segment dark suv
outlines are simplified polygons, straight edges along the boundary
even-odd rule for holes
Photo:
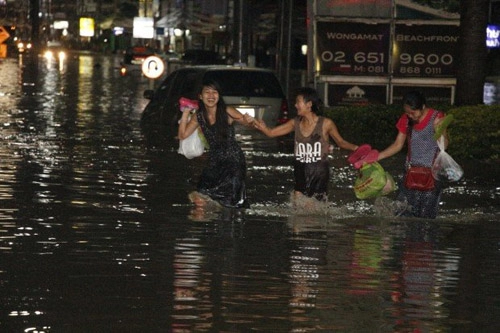
[[[177,122],[180,117],[179,104],[179,98],[184,97],[197,100],[204,79],[212,79],[220,84],[223,98],[227,105],[233,106],[243,113],[247,113],[256,118],[264,120],[267,125],[273,127],[287,119],[288,115],[288,103],[282,88],[273,71],[260,68],[240,67],[217,65],[208,65],[206,66],[192,66],[179,69],[171,73],[154,92],[150,90],[144,91],[144,97],[150,99],[142,115],[142,121],[151,123],[159,122],[167,127],[171,135],[175,137],[177,130]]]

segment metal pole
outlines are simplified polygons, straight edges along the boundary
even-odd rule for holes
[[[281,81],[283,81],[282,68],[281,70],[282,55],[282,51],[284,43],[284,21],[285,3],[286,0],[281,0],[281,8],[280,13],[282,13],[280,22],[279,33],[279,37],[278,44],[276,49],[276,53],[275,57],[276,65],[275,64],[277,74]]]
[[[239,18],[238,33],[238,62],[240,65],[243,61],[243,0],[239,0],[239,9],[238,14]]]
[[[316,6],[315,4],[316,0],[312,1],[308,1],[307,6],[307,18],[306,22],[307,34],[307,80],[308,84],[312,84],[315,89],[317,89],[315,77],[314,72],[314,59],[316,55],[316,31],[315,14]]]
[[[287,94],[289,94],[290,84],[290,80],[291,58],[291,44],[292,28],[293,6],[293,0],[288,0],[289,9],[288,14],[287,44],[286,51],[286,57],[285,78],[285,87]]]

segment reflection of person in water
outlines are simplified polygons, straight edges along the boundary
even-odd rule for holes
[[[411,221],[413,222],[406,224],[406,237],[401,244],[400,250],[402,266],[398,283],[393,284],[398,287],[391,291],[391,298],[395,305],[393,309],[397,311],[398,325],[394,328],[398,331],[409,328],[413,331],[425,329],[425,322],[432,320],[437,310],[434,305],[439,302],[438,295],[434,291],[442,288],[445,280],[445,276],[437,276],[439,269],[438,261],[435,255],[439,226],[432,223]]]
[[[292,233],[288,241],[290,249],[290,264],[288,276],[291,286],[289,303],[289,307],[293,309],[311,309],[316,307],[320,296],[327,297],[327,295],[323,295],[319,286],[322,279],[321,273],[327,271],[328,259],[327,260],[328,252],[326,231],[322,228],[329,222],[321,216],[296,216],[292,215],[288,217],[287,225]],[[296,318],[300,318],[301,312],[297,311],[293,314]]]
[[[226,207],[242,208],[247,206],[246,188],[245,184],[246,172],[246,162],[244,154],[235,137],[234,121],[248,126],[247,118],[234,108],[226,105],[221,95],[219,84],[214,81],[204,82],[199,96],[201,102],[195,116],[189,118],[189,112],[183,112],[179,124],[178,136],[181,140],[186,138],[200,127],[210,147],[208,164],[203,171],[197,186],[197,191],[190,194],[191,201],[199,206],[205,206],[208,200],[213,200]]]
[[[327,194],[329,179],[329,168],[328,157],[330,146],[329,139],[332,138],[339,147],[353,151],[359,147],[343,139],[339,132],[335,123],[330,119],[320,115],[320,101],[319,97],[314,89],[308,87],[298,88],[296,93],[295,106],[297,110],[297,117],[283,124],[273,128],[268,128],[263,121],[257,121],[254,123],[256,128],[263,132],[266,136],[271,137],[283,136],[295,131],[295,150],[294,173],[295,177],[294,198],[295,203],[299,197],[304,196],[317,199],[321,201],[327,201]]]

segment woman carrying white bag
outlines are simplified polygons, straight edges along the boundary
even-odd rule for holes
[[[463,175],[463,170],[459,164],[445,151],[445,137],[437,131],[435,136],[439,148],[439,152],[434,160],[432,168],[432,174],[435,179],[442,182],[453,182],[457,181],[461,179]],[[442,126],[445,127],[453,120],[453,115],[449,115],[444,118],[442,122]]]
[[[234,121],[247,126],[253,122],[253,118],[246,114],[242,114],[233,107],[227,106],[224,101],[218,83],[213,81],[203,82],[199,98],[201,102],[197,111],[190,116],[195,107],[185,109],[179,121],[178,137],[181,141],[186,139],[196,131],[201,130],[210,148],[208,152],[208,160],[197,185],[197,191],[190,193],[189,198],[197,206],[202,207],[212,200],[223,206],[237,208],[248,207],[245,182],[246,174],[246,162],[244,154],[235,137]]]
[[[180,140],[179,145],[178,153],[183,154],[186,158],[190,159],[201,156],[204,153],[205,149],[204,136],[200,129],[196,129],[193,133],[186,138]],[[188,117],[187,122],[189,122],[192,113],[193,115],[199,107],[198,101],[191,100],[183,97],[181,97],[179,101],[180,107],[180,111],[184,113],[191,114]],[[181,124],[182,120],[179,120],[179,125]]]
[[[382,160],[395,154],[402,150],[403,146],[407,143],[408,149],[405,165],[405,174],[396,200],[406,203],[402,211],[395,212],[397,215],[433,219],[437,216],[444,180],[459,179],[460,173],[453,178],[441,178],[443,173],[437,170],[443,170],[444,160],[449,167],[450,157],[444,150],[449,142],[446,130],[452,118],[445,117],[444,113],[428,107],[424,95],[418,91],[410,91],[403,98],[403,108],[404,112],[396,124],[398,131],[395,141],[385,149],[379,153],[378,160]],[[452,170],[457,171],[456,166]]]

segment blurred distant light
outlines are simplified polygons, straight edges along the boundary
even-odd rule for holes
[[[486,42],[486,46],[489,48],[500,48],[500,25],[494,25],[490,24],[487,26],[486,33],[486,37],[487,35]]]
[[[174,30],[174,35],[177,37],[181,37],[183,34],[184,33],[182,29],[176,28]]]
[[[60,29],[58,30],[67,29],[69,26],[69,22],[64,20],[57,20],[59,21],[54,21],[53,27],[55,28],[53,29]]]
[[[302,55],[307,55],[308,46],[305,44],[304,43],[301,47],[301,51]]]
[[[124,28],[122,27],[115,27],[114,26],[113,31],[116,36],[122,35],[124,32]]]

